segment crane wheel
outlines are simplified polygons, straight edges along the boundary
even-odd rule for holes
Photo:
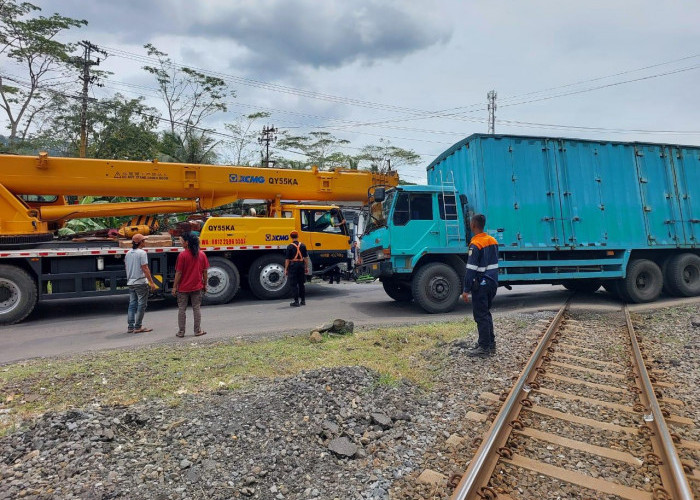
[[[233,299],[240,287],[240,274],[235,264],[227,259],[220,257],[210,257],[209,262],[210,266],[208,272],[207,292],[203,299],[203,303],[209,305],[223,304],[228,302]]]
[[[285,257],[281,254],[266,254],[256,259],[251,265],[249,270],[248,279],[251,291],[258,299],[267,300],[271,300],[284,298],[290,295],[291,291],[291,287],[289,281],[284,273]]]
[[[36,282],[27,272],[20,268],[9,265],[0,265],[0,324],[13,324],[21,321],[25,318],[33,311],[38,299]]]

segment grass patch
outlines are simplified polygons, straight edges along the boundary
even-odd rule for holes
[[[325,337],[323,342],[314,345],[304,336],[254,342],[228,341],[209,343],[179,343],[124,350],[115,350],[67,358],[31,360],[0,367],[0,408],[11,409],[11,414],[0,416],[0,435],[12,430],[18,419],[34,416],[49,410],[57,411],[98,403],[103,405],[132,404],[141,399],[161,398],[177,404],[181,394],[206,392],[223,389],[236,390],[249,384],[252,380],[291,376],[301,371],[329,367],[362,365],[380,373],[378,385],[392,385],[405,378],[428,389],[436,380],[447,358],[436,348],[442,344],[464,336],[475,327],[471,320],[443,323],[377,329],[340,337]]]

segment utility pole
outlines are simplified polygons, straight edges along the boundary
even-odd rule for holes
[[[497,107],[496,104],[497,93],[493,90],[492,90],[487,93],[488,105],[489,118],[488,125],[488,134],[495,134],[495,112]]]
[[[269,148],[270,142],[273,142],[277,140],[277,136],[275,134],[279,131],[273,126],[263,126],[263,129],[261,135],[258,139],[259,144],[265,145],[265,153],[264,162],[263,166],[268,167],[270,162],[269,157]]]
[[[92,59],[92,52],[96,52],[101,54],[106,57],[107,53],[95,45],[88,41],[83,41],[78,44],[83,47],[83,57],[74,57],[73,60],[78,66],[82,66],[82,75],[79,77],[83,84],[81,99],[82,104],[80,120],[80,149],[79,156],[82,158],[86,157],[87,141],[87,109],[89,84],[95,83],[98,78],[96,75],[90,75],[90,67],[100,65],[100,60],[99,56],[94,62]]]

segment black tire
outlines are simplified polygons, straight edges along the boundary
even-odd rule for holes
[[[451,311],[455,308],[462,291],[462,283],[454,268],[444,263],[430,263],[422,267],[415,273],[412,285],[412,293],[415,301],[428,313],[443,313]]]
[[[33,311],[38,298],[36,281],[25,270],[9,265],[0,265],[0,323],[5,325],[17,323],[23,320]]]
[[[207,292],[203,299],[203,304],[210,305],[223,304],[232,300],[237,293],[240,287],[240,274],[235,264],[227,259],[220,257],[210,257],[209,262],[210,266],[208,272]]]
[[[258,298],[264,300],[282,299],[289,296],[291,292],[291,287],[289,281],[284,273],[284,267],[285,259],[283,255],[279,254],[268,254],[260,257],[254,261],[249,270],[249,274],[248,279],[251,292]]]
[[[588,279],[580,279],[574,280],[567,281],[561,284],[567,289],[571,291],[583,293],[594,293],[600,288],[602,283],[598,280]]]
[[[623,280],[605,280],[602,285],[607,292],[614,297],[618,299],[622,300],[622,297],[620,289],[620,285]]]
[[[384,289],[388,296],[394,300],[400,302],[408,302],[413,299],[413,295],[410,284],[408,284],[392,280],[384,280],[382,283]]]
[[[670,258],[665,268],[664,280],[667,289],[670,294],[675,296],[686,297],[696,296],[700,295],[700,256],[689,253],[683,253]]]
[[[645,259],[639,259],[630,262],[627,269],[627,275],[620,287],[620,291],[623,299],[629,302],[637,303],[652,302],[658,298],[661,292],[663,285],[663,278],[661,270],[655,262]]]

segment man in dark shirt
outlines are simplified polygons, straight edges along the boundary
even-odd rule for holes
[[[473,236],[470,242],[462,295],[463,301],[468,302],[468,293],[472,293],[473,315],[478,331],[478,343],[467,354],[471,356],[487,356],[495,353],[496,348],[492,316],[490,310],[498,285],[498,242],[491,236],[484,232],[486,220],[484,214],[476,214],[471,218],[470,225]]]
[[[293,240],[291,244],[287,246],[285,264],[285,274],[290,281],[293,293],[294,300],[289,306],[296,307],[305,305],[305,276],[308,272],[308,254],[306,246],[298,241],[298,232],[295,230],[290,233],[290,236]]]

